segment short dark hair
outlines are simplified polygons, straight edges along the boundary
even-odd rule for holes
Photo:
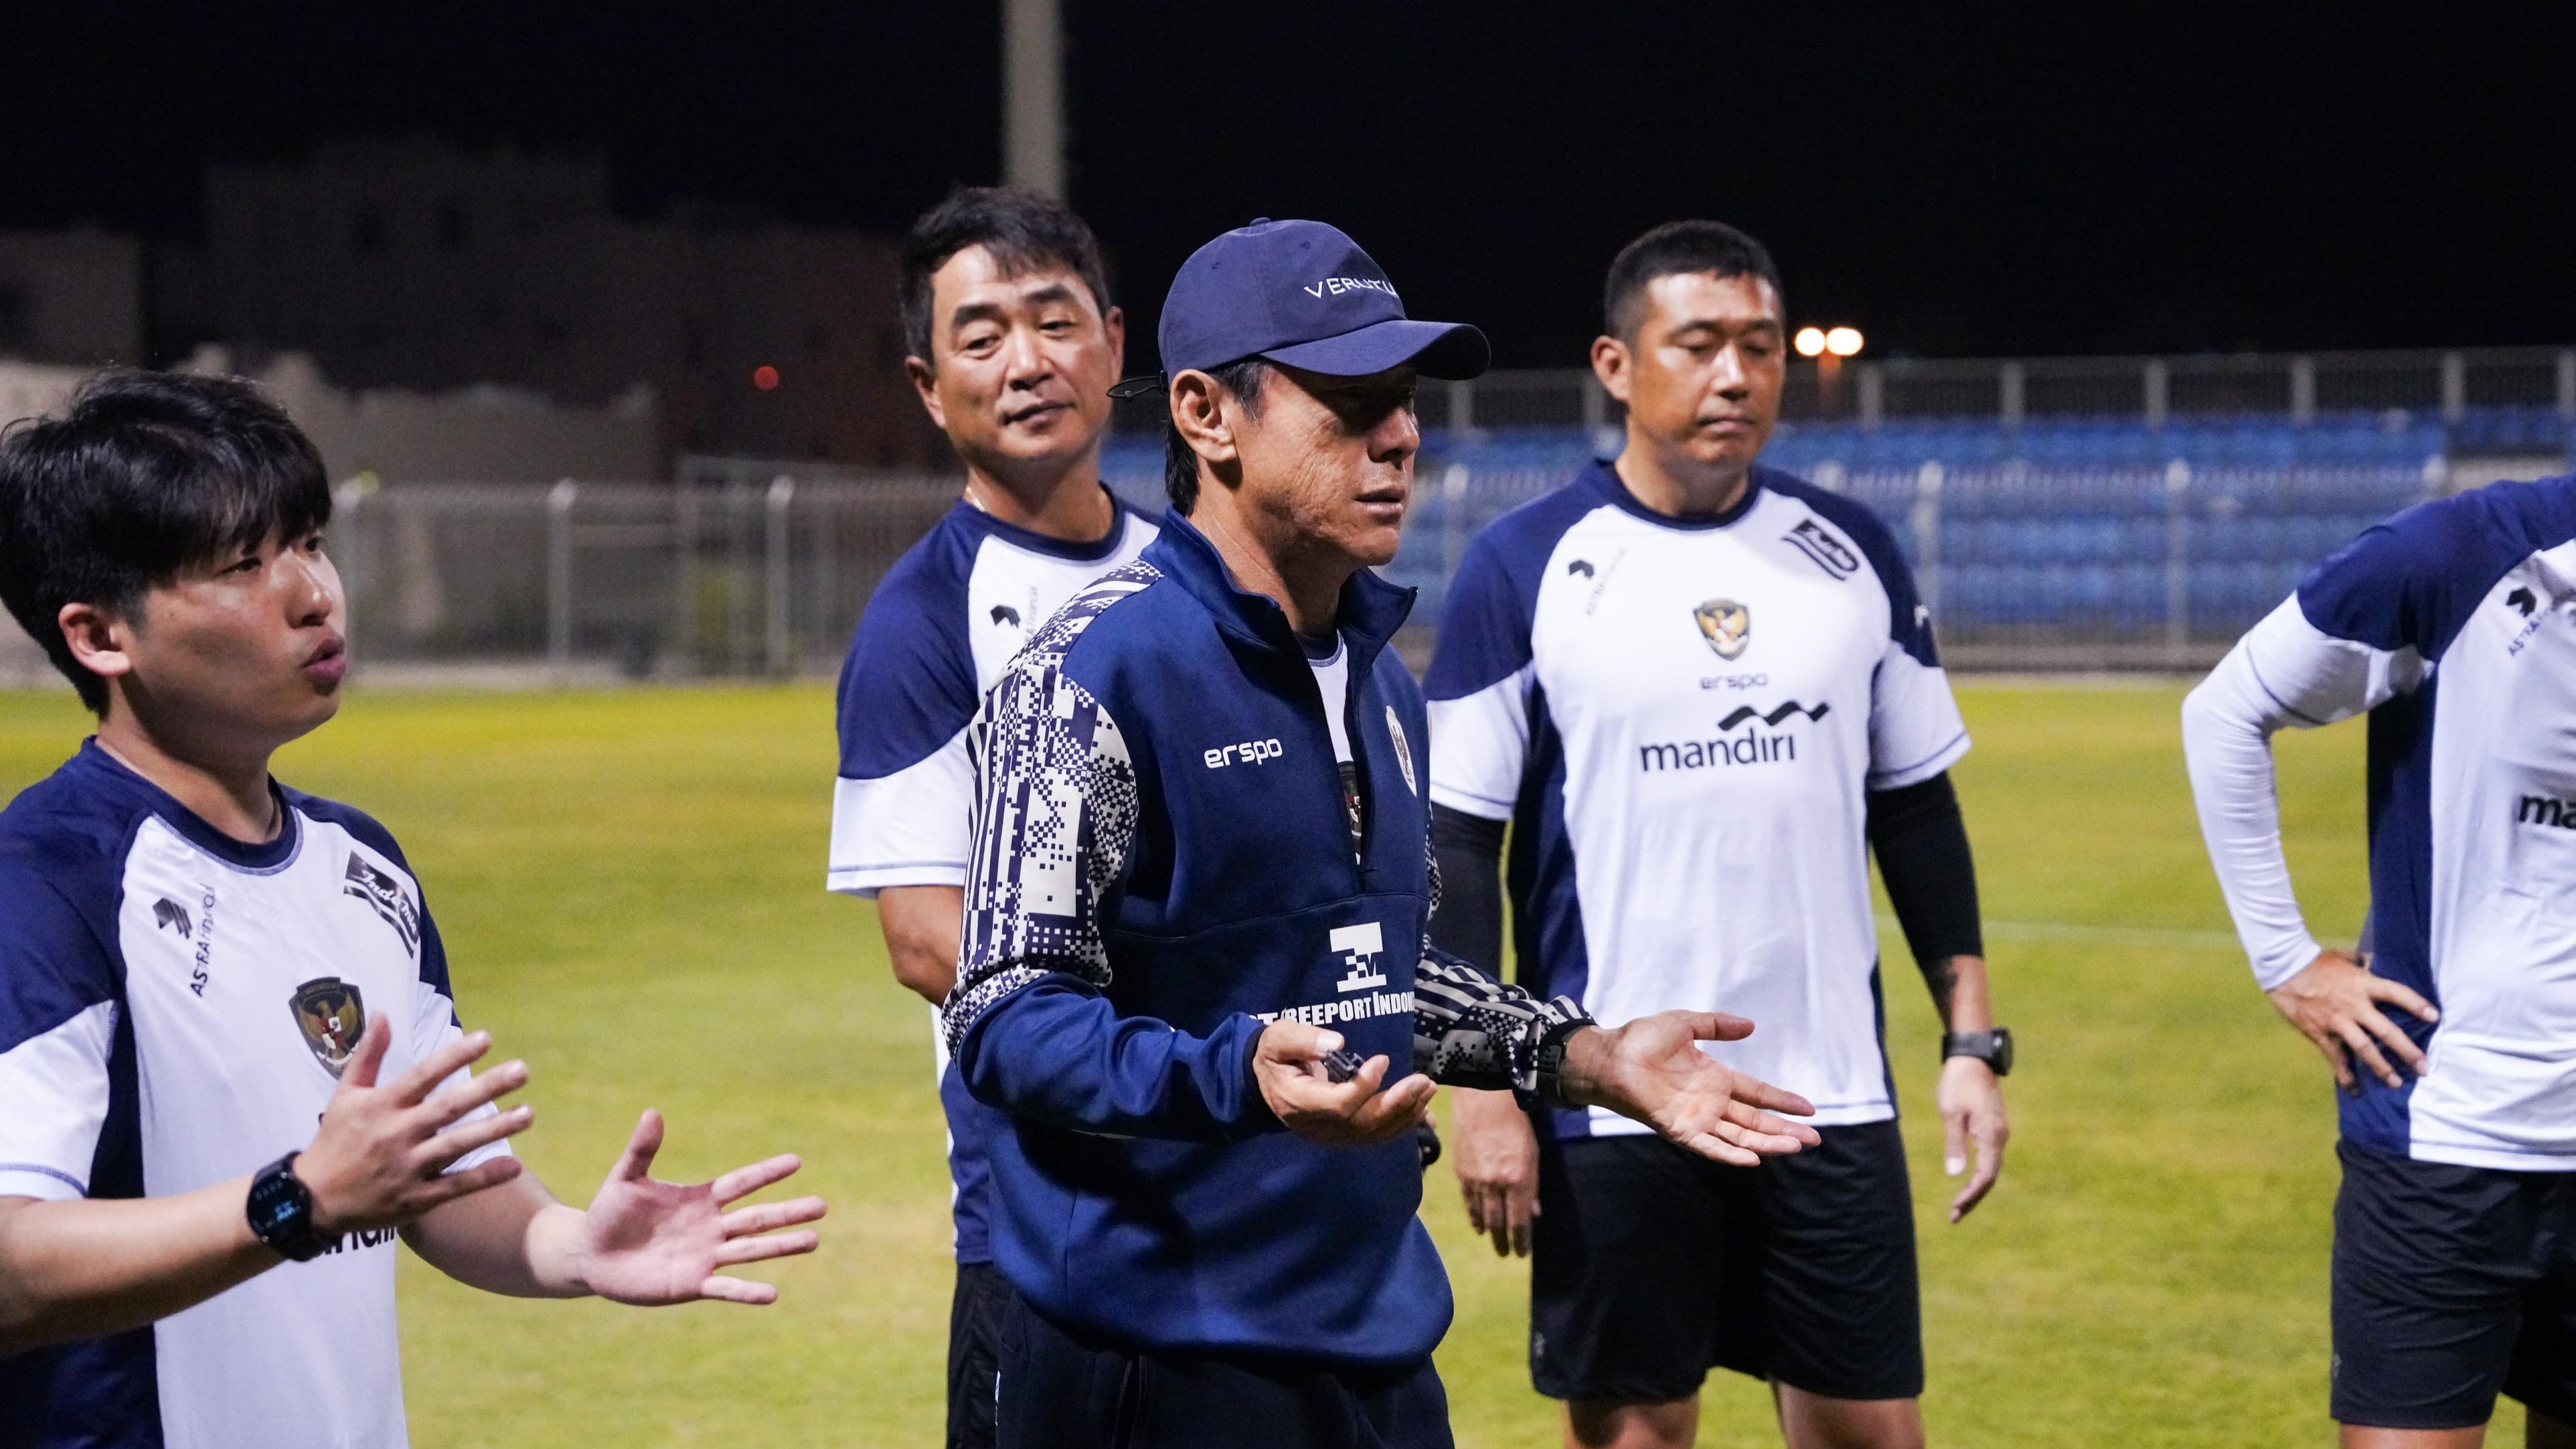
[[[1722,279],[1750,275],[1769,283],[1776,294],[1786,296],[1777,270],[1767,249],[1756,239],[1734,227],[1716,221],[1688,220],[1660,224],[1624,246],[1610,265],[1604,292],[1604,325],[1609,335],[1627,339],[1639,324],[1643,292],[1652,281],[1667,275],[1709,273]]]
[[[1104,318],[1112,305],[1098,243],[1088,226],[1062,203],[1024,191],[998,187],[962,187],[915,220],[900,246],[898,298],[907,353],[928,363],[933,361],[932,277],[957,253],[981,245],[1009,275],[1018,276],[1053,265],[1075,273],[1086,284]]]
[[[61,417],[21,421],[0,432],[0,599],[97,715],[107,712],[107,683],[75,659],[58,625],[61,608],[76,601],[131,614],[145,593],[189,569],[276,537],[301,538],[326,524],[333,505],[324,464],[310,440],[257,387],[238,379],[119,369],[98,374],[77,388]]]
[[[1167,412],[1166,423],[1166,491],[1174,511],[1185,518],[1193,511],[1199,493],[1198,457]],[[1257,355],[1205,370],[1230,394],[1239,401],[1247,415],[1258,417],[1261,392],[1269,365]]]

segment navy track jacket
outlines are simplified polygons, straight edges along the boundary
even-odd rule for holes
[[[1104,577],[1040,629],[986,698],[972,738],[978,793],[958,984],[944,1024],[970,1092],[1013,1119],[993,1145],[995,1261],[1016,1288],[1047,1316],[1153,1351],[1279,1354],[1373,1366],[1417,1363],[1437,1345],[1452,1315],[1447,1278],[1418,1216],[1422,1177],[1412,1134],[1371,1148],[1327,1148],[1290,1136],[1267,1107],[1252,1076],[1253,1049],[1266,1020],[1295,1019],[1339,1030],[1350,1049],[1457,1085],[1534,1092],[1538,1047],[1587,1019],[1572,1001],[1540,1002],[1426,946],[1424,931],[1438,893],[1427,833],[1427,730],[1419,688],[1387,645],[1413,595],[1361,571],[1343,589],[1338,627],[1350,657],[1347,719],[1366,825],[1356,860],[1320,689],[1284,614],[1270,598],[1236,589],[1212,544],[1177,517],[1137,561]]]

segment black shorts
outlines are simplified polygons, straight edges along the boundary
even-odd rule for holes
[[[1229,1358],[1152,1353],[1122,1346],[1055,1324],[1014,1294],[1005,1308],[997,1440],[1006,1449],[1453,1449],[1444,1390],[1430,1359],[1394,1369],[1362,1370],[1307,1360]]]
[[[1711,1367],[1723,1367],[1831,1397],[1869,1400],[1919,1397],[1924,1376],[1913,1221],[1906,1166],[1896,1122],[1819,1128],[1822,1144],[1750,1169],[1717,1164],[1648,1135],[1542,1142],[1540,1202],[1533,1243],[1531,1368],[1538,1392],[1559,1399],[1636,1403],[1666,1402],[1696,1395]]]
[[[2341,1143],[2342,1179],[2334,1210],[2332,1413],[2342,1423],[2405,1429],[2456,1429],[2488,1423],[2499,1390],[2560,1423],[2576,1424],[2576,1173],[2515,1172],[2399,1159]]]
[[[1000,1343],[1007,1304],[1017,1295],[992,1262],[958,1263],[950,1320],[946,1449],[993,1449],[995,1442],[995,1402]]]

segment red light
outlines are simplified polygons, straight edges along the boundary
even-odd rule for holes
[[[774,390],[780,385],[781,377],[778,368],[764,364],[755,368],[752,373],[752,382],[755,388],[764,392]]]

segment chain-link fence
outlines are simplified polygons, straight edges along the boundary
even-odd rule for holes
[[[1793,360],[1782,412],[1789,422],[1846,421],[1868,426],[1899,419],[1976,419],[2010,426],[2045,418],[2131,419],[2153,426],[2188,417],[2268,415],[2304,424],[2341,414],[2409,413],[2455,425],[2481,423],[2483,413],[2530,430],[2534,440],[2507,439],[2509,446],[2564,451],[2566,426],[2576,423],[2576,347],[2519,347],[2440,350],[1991,359]],[[1497,371],[1471,382],[1425,383],[1420,408],[1425,426],[1462,430],[1600,426],[1622,415],[1587,368]]]
[[[403,486],[343,499],[332,546],[348,585],[360,666],[505,665],[538,678],[674,678],[828,673],[837,666],[862,607],[888,568],[958,497],[957,479],[914,475],[859,476],[803,465],[691,460],[683,485]],[[2162,466],[1827,469],[1820,480],[1877,511],[1908,556],[1953,662],[1979,668],[2181,668],[2204,664],[2289,591],[2306,568],[2376,520],[2442,489],[2442,466],[2289,467],[2198,465],[2177,458]],[[1421,471],[1400,554],[1384,573],[1422,591],[1405,652],[1418,661],[1430,644],[1449,578],[1472,537],[1501,513],[1566,482],[1567,467],[1432,461]],[[1134,472],[1115,480],[1128,496],[1148,500],[1155,480]]]

